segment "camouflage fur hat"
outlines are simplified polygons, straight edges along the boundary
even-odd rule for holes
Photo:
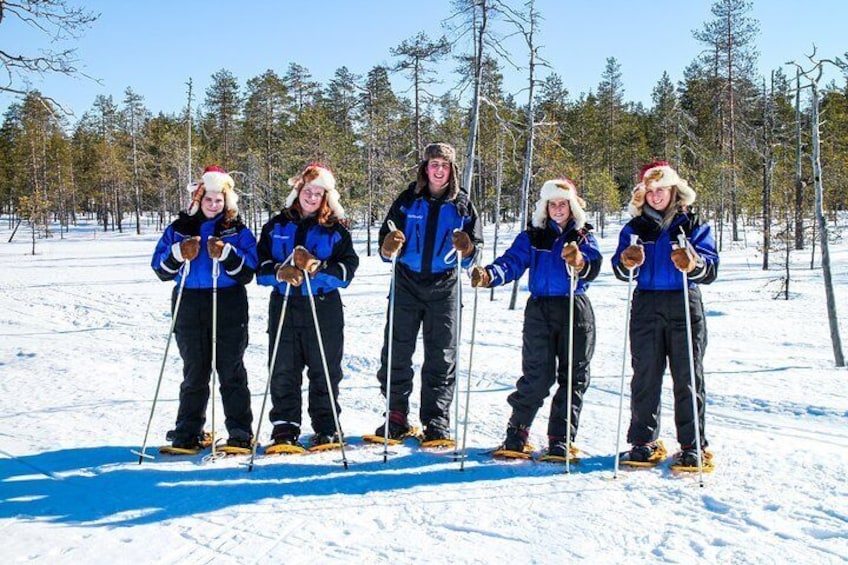
[[[436,158],[444,159],[450,163],[450,178],[448,182],[447,199],[451,200],[455,199],[459,191],[459,178],[458,169],[456,163],[456,151],[453,146],[442,142],[435,142],[426,146],[424,150],[424,155],[419,165],[416,183],[416,193],[420,193],[428,186],[429,180],[427,174],[427,168],[430,160]]]

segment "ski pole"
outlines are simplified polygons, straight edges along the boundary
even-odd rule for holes
[[[566,425],[567,429],[566,444],[565,465],[566,473],[570,474],[570,464],[572,441],[571,425],[572,419],[572,402],[573,380],[573,357],[574,347],[573,343],[574,329],[574,315],[575,293],[577,282],[577,273],[575,269],[566,263],[566,269],[570,276],[569,311],[568,350],[567,389],[567,412]]]
[[[348,463],[345,452],[344,443],[344,436],[340,425],[337,407],[334,392],[329,374],[328,366],[314,298],[312,291],[310,279],[310,275],[304,268],[303,272],[308,294],[315,327],[317,340],[330,401],[331,408],[336,429],[339,440],[344,469],[348,469]]]
[[[478,299],[478,292],[479,288],[475,286],[472,313],[472,319],[467,376],[466,392],[465,411],[463,423],[462,444],[460,456],[460,471],[464,471],[464,464],[466,456],[466,445],[470,403],[470,396],[472,365],[473,354],[475,342]]]
[[[632,294],[633,273],[634,269],[630,268],[628,275],[628,283],[624,330],[624,342],[622,356],[622,363],[619,396],[619,402],[617,426],[615,454],[614,473],[613,478],[617,478],[620,460],[620,449],[621,423],[623,412],[623,404],[626,363],[628,355],[629,322],[630,318],[630,309]],[[631,234],[630,239],[630,246],[637,245],[639,237],[635,234]]]
[[[168,336],[157,382],[154,397],[145,432],[142,446],[140,452],[134,451],[131,452],[139,456],[139,464],[140,466],[145,458],[154,458],[145,453],[149,433],[153,417],[158,399],[168,353],[180,306],[186,279],[190,271],[190,260],[184,262],[176,300],[169,329]]]
[[[251,455],[248,465],[248,472],[252,471],[257,448],[259,441],[264,412],[266,405],[274,369],[275,369],[278,350],[284,321],[286,312],[288,299],[290,294],[291,284],[287,283],[285,289],[279,322],[278,323],[268,371],[268,376],[259,415],[259,419],[256,432],[256,439],[253,444]],[[286,266],[294,254],[290,254],[288,258],[281,264]]]
[[[396,295],[396,274],[397,252],[391,257],[391,271],[389,303],[388,337],[387,360],[386,393],[383,452],[383,462],[386,463],[388,456],[389,432],[390,401],[392,374],[392,358],[393,336],[395,293]],[[388,225],[390,231],[396,231],[396,226],[393,221],[389,220]]]
[[[456,309],[456,345],[455,360],[454,364],[455,368],[454,387],[453,398],[455,414],[454,415],[454,438],[459,438],[459,389],[458,391],[461,339],[461,327],[462,285],[460,284],[462,273],[462,252],[453,248],[448,254],[454,253],[457,264],[457,286]],[[455,440],[453,458],[460,457]]]
[[[698,462],[699,480],[699,486],[704,487],[703,475],[702,452],[701,442],[700,419],[698,410],[696,382],[694,362],[693,343],[689,297],[688,276],[686,272],[682,272],[683,282],[683,291],[686,322],[686,330],[691,390],[693,414],[695,430],[696,450]],[[688,243],[685,235],[682,233],[678,235],[678,242],[681,248],[686,249]]]
[[[211,418],[212,440],[212,446],[211,461],[217,458],[216,442],[215,405],[217,381],[217,309],[219,266],[219,262],[217,258],[212,258],[212,273],[213,290],[212,297],[212,351],[211,366],[212,370],[211,393]]]

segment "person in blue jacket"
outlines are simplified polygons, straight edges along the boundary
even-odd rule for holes
[[[421,369],[420,421],[424,427],[424,442],[450,442],[450,411],[457,372],[456,341],[460,322],[456,315],[458,284],[456,253],[461,253],[463,267],[468,268],[476,261],[482,242],[482,229],[474,206],[459,183],[455,148],[445,143],[433,143],[426,147],[418,168],[417,179],[395,199],[383,222],[379,235],[380,255],[387,263],[397,254],[389,410],[389,439],[399,439],[410,433],[411,427],[408,420],[409,400],[413,387],[412,359],[419,331],[423,328],[424,359]],[[388,314],[378,375],[382,394],[386,396],[389,327]],[[378,436],[385,436],[384,423],[374,433]]]
[[[169,433],[174,448],[198,449],[203,441],[212,365],[213,330],[212,325],[213,301],[213,287],[217,282],[217,301],[216,362],[228,436],[227,444],[233,447],[250,448],[252,439],[252,415],[247,374],[243,360],[248,341],[248,304],[245,285],[252,280],[257,266],[256,241],[252,232],[243,224],[238,215],[238,197],[232,177],[220,167],[210,166],[203,171],[200,183],[191,184],[192,199],[189,209],[168,226],[157,243],[151,266],[162,281],[177,281],[172,296],[172,311],[175,305],[179,287],[185,277],[183,294],[174,329],[176,341],[183,361],[183,380],[180,387],[179,404],[175,430]]]
[[[522,355],[522,375],[516,383],[516,390],[507,397],[512,410],[501,450],[520,453],[528,451],[529,430],[537,413],[554,384],[558,385],[552,401],[548,426],[548,455],[563,458],[576,456],[577,450],[573,445],[570,454],[567,447],[576,438],[584,395],[590,383],[590,363],[594,353],[596,330],[593,309],[586,291],[600,271],[602,256],[590,225],[586,223],[585,203],[578,195],[575,185],[569,179],[560,178],[543,183],[529,228],[518,235],[508,250],[490,265],[472,269],[472,287],[495,287],[517,280],[529,269],[528,285],[530,293],[524,312]],[[572,272],[577,274],[574,295],[573,358],[569,359],[570,300]],[[571,411],[570,426],[568,430],[568,370],[570,361],[572,369]]]
[[[334,175],[330,169],[319,163],[309,163],[302,173],[288,180],[292,189],[286,200],[284,209],[262,228],[258,247],[259,263],[258,284],[272,287],[269,305],[269,363],[272,356],[287,285],[289,296],[276,359],[271,375],[270,391],[272,402],[270,420],[273,425],[272,439],[275,444],[298,446],[301,432],[303,371],[306,367],[308,381],[308,411],[313,431],[309,445],[315,447],[339,442],[332,410],[330,393],[338,410],[339,385],[343,376],[342,370],[344,314],[339,289],[348,287],[360,262],[345,224],[345,212],[340,203]],[[332,389],[328,390],[307,287],[304,281],[305,273],[309,275]]]
[[[703,448],[708,445],[704,432],[705,418],[705,395],[703,359],[707,341],[706,322],[699,285],[712,283],[716,278],[719,261],[712,232],[689,208],[697,194],[666,161],[656,161],[642,168],[641,182],[635,186],[629,209],[633,218],[622,228],[612,263],[615,276],[626,282],[631,272],[636,284],[631,307],[630,335],[633,375],[631,383],[631,420],[626,439],[633,447],[623,458],[624,462],[653,463],[665,457],[665,449],[658,440],[660,431],[661,390],[664,371],[669,365],[673,383],[675,422],[680,449],[671,465],[697,468],[696,429],[697,424]],[[686,324],[691,324],[692,332],[696,391],[691,390]],[[686,320],[683,287],[683,272],[687,275],[691,320]],[[678,243],[678,234],[686,236],[687,244],[681,247]],[[697,398],[698,414],[693,413],[692,394]],[[631,245],[632,234],[639,239]]]

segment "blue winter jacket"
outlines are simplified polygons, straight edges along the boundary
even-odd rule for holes
[[[678,243],[678,234],[684,234],[700,258],[695,269],[687,275],[690,288],[697,284],[708,284],[714,281],[717,275],[719,260],[714,239],[709,226],[700,222],[696,214],[680,211],[673,219],[668,228],[663,229],[657,220],[645,213],[630,220],[621,230],[616,251],[612,258],[613,273],[621,280],[628,281],[629,270],[620,265],[620,253],[630,245],[631,235],[636,235],[640,244],[644,246],[645,260],[642,266],[634,269],[633,276],[637,283],[637,289],[652,291],[683,291],[683,278],[681,273],[674,265],[671,259],[672,245]]]
[[[462,266],[468,268],[473,264],[483,242],[482,231],[475,208],[464,191],[459,191],[455,198],[432,198],[423,192],[416,192],[416,183],[411,183],[407,189],[399,195],[392,205],[381,227],[379,238],[380,246],[390,230],[389,220],[404,233],[406,240],[397,259],[399,263],[413,272],[424,275],[433,275],[456,269],[456,260],[452,250],[452,237],[454,230],[458,229],[467,233],[475,246],[475,252],[469,256],[462,258]],[[391,261],[380,255],[386,263]]]
[[[588,283],[596,278],[602,265],[602,258],[597,241],[591,231],[592,227],[588,224],[580,230],[575,230],[573,220],[569,220],[564,229],[555,222],[549,219],[544,229],[531,227],[519,234],[506,252],[487,267],[492,279],[490,286],[498,286],[519,279],[526,269],[530,269],[528,287],[533,298],[570,295],[571,282],[565,261],[562,256],[563,247],[573,241],[578,243],[579,250],[583,254],[585,263],[578,275],[575,295],[584,294],[588,287]]]
[[[263,227],[258,245],[259,265],[257,284],[274,287],[279,293],[283,294],[288,283],[277,281],[276,276],[277,265],[289,258],[296,246],[303,246],[322,263],[319,269],[310,280],[313,295],[327,294],[349,285],[359,264],[359,259],[354,249],[349,231],[338,221],[324,227],[313,217],[303,219],[295,209],[287,209],[273,218]],[[294,296],[308,294],[307,286],[305,282],[298,287],[291,287],[290,294]]]
[[[257,265],[257,257],[255,236],[239,219],[225,220],[222,213],[211,219],[206,218],[199,212],[194,215],[181,213],[179,218],[166,228],[156,246],[150,265],[162,281],[174,280],[180,285],[184,271],[184,261],[179,261],[172,252],[173,244],[194,236],[200,236],[200,246],[198,256],[190,262],[189,273],[184,285],[188,289],[211,289],[213,285],[213,261],[207,252],[207,239],[212,236],[218,237],[231,246],[227,256],[219,262],[218,288],[225,288],[249,283],[255,273]]]

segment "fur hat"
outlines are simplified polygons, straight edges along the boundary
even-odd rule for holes
[[[187,188],[192,194],[192,199],[187,212],[190,216],[196,214],[200,207],[201,200],[206,193],[219,193],[223,194],[224,198],[226,217],[230,220],[238,215],[238,195],[235,191],[234,179],[222,168],[214,165],[205,168],[201,176],[201,182],[189,184]]]
[[[292,189],[287,198],[285,204],[286,208],[290,207],[296,200],[301,189],[308,184],[324,188],[326,200],[327,204],[337,219],[345,219],[345,212],[340,203],[340,195],[336,188],[336,181],[332,172],[328,167],[320,163],[314,162],[308,164],[300,174],[289,179],[288,182]]]
[[[424,188],[428,186],[429,180],[427,173],[428,164],[430,159],[438,158],[446,160],[450,163],[450,177],[448,183],[447,199],[452,200],[456,198],[459,190],[459,174],[456,162],[456,152],[453,146],[442,142],[435,142],[427,145],[424,150],[424,154],[418,169],[416,185],[416,193],[420,193]]]
[[[678,174],[666,161],[656,161],[645,165],[642,169],[639,183],[634,188],[628,210],[633,217],[641,215],[645,199],[646,187],[649,185],[656,188],[677,187],[678,203],[685,206],[691,205],[696,200],[696,192]]]
[[[532,226],[539,228],[544,228],[548,219],[547,206],[548,201],[554,199],[564,199],[569,201],[572,216],[574,220],[576,229],[582,229],[586,222],[585,205],[585,201],[578,196],[576,188],[571,180],[564,178],[549,180],[544,183],[540,190],[540,196],[535,205],[535,209],[532,218]]]

